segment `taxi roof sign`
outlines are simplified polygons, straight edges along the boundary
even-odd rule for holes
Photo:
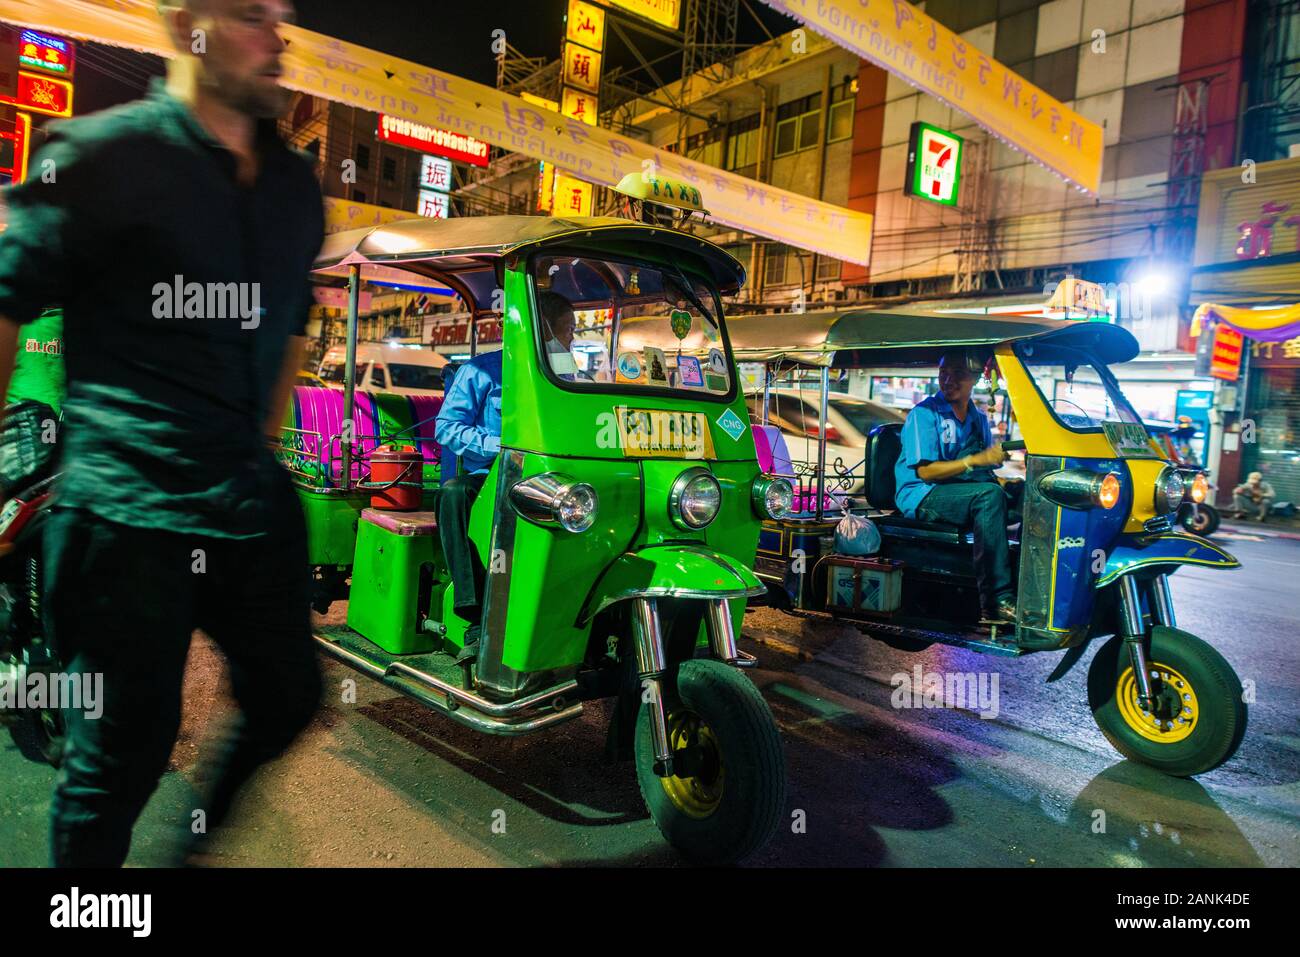
[[[702,196],[699,189],[681,182],[650,175],[647,171],[627,173],[613,190],[630,198],[690,212],[696,212],[708,216],[708,211],[703,206]]]
[[[1064,313],[1066,318],[1070,318],[1072,314],[1084,318],[1109,316],[1110,312],[1106,297],[1105,288],[1099,284],[1086,281],[1072,276],[1068,276],[1057,285],[1044,310],[1051,313]]]

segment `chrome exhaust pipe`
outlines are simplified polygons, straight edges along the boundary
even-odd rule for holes
[[[657,606],[655,599],[639,598],[634,600],[632,622],[635,641],[638,671],[644,699],[650,706],[651,733],[655,756],[654,773],[660,777],[672,777],[672,754],[667,727],[667,713],[663,698],[662,677],[667,665]]]

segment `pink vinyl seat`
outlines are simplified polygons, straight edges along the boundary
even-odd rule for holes
[[[355,395],[354,432],[356,439],[356,456],[351,469],[353,481],[361,481],[369,475],[369,456],[382,444],[414,445],[420,450],[426,464],[426,481],[437,475],[436,467],[441,460],[441,450],[434,436],[435,419],[443,400],[438,396],[401,396],[357,391]],[[294,386],[291,406],[287,414],[285,440],[290,452],[286,452],[286,463],[312,480],[330,487],[342,484],[342,438],[344,418],[344,396],[342,390],[312,386]]]

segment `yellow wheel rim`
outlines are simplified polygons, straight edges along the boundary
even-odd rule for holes
[[[672,776],[659,779],[673,806],[685,815],[699,819],[708,818],[721,803],[725,778],[725,772],[716,738],[710,728],[695,713],[680,711],[669,714],[669,741],[673,751],[694,746],[701,750],[700,772],[695,776],[686,777]]]
[[[1119,710],[1126,724],[1145,739],[1162,744],[1171,744],[1184,740],[1193,733],[1199,720],[1199,708],[1195,692],[1190,682],[1179,672],[1167,665],[1151,661],[1149,668],[1153,680],[1161,683],[1156,711],[1144,711],[1140,705],[1136,678],[1131,665],[1120,675],[1117,687],[1117,698]]]

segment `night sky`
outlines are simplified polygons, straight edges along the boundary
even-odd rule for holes
[[[493,29],[505,29],[508,41],[525,55],[558,59],[567,0],[365,0],[358,3],[338,0],[297,0],[298,20],[305,28],[377,49],[489,85],[495,85],[496,67],[491,47]],[[142,91],[150,75],[162,74],[162,64],[156,59],[109,48],[79,44],[75,113],[82,114],[133,98]],[[793,29],[796,24],[758,0],[749,0],[749,6],[773,35]],[[741,44],[761,42],[767,35],[741,2],[739,36]],[[606,70],[619,65],[635,66],[635,60],[608,28]],[[641,34],[634,34],[644,56],[652,60],[670,49]],[[676,78],[681,59],[676,55],[654,66],[665,81]]]

